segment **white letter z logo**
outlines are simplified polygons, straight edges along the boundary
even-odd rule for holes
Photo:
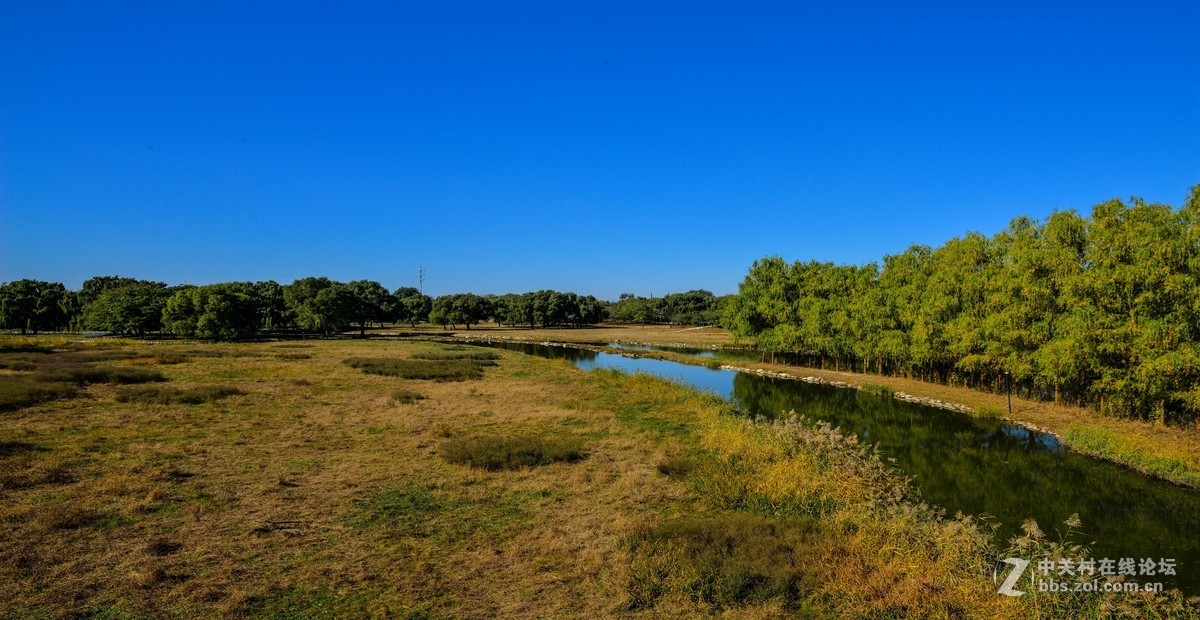
[[[1031,561],[1018,558],[1004,558],[1002,562],[1013,566],[1013,569],[1001,585],[997,593],[1012,597],[1017,597],[1022,596],[1025,592],[1013,589],[1013,588]],[[993,578],[998,578],[998,572],[999,568],[998,566]]]

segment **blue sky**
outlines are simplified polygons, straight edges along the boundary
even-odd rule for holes
[[[77,285],[92,275],[120,274],[180,283],[273,279],[286,283],[303,275],[377,279],[392,288],[415,283],[418,266],[425,265],[428,292],[504,292],[556,288],[612,298],[625,291],[656,295],[695,288],[732,293],[752,261],[765,255],[862,263],[920,242],[935,245],[970,230],[993,234],[1019,214],[1035,216],[1133,195],[1178,206],[1200,176],[1200,56],[1194,40],[1200,2],[972,3],[636,3],[598,2],[193,3],[9,2],[0,7],[0,281],[29,277]]]

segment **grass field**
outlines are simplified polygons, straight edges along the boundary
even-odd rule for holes
[[[1187,617],[1185,603],[1169,598],[1084,598],[1032,594],[1016,600],[995,594],[986,531],[969,519],[946,519],[919,502],[919,494],[868,450],[833,429],[798,421],[764,424],[733,417],[722,401],[652,377],[578,371],[565,362],[426,342],[333,341],[213,345],[10,339],[0,347],[0,385],[69,385],[41,368],[71,366],[54,372],[94,378],[0,414],[0,618],[369,617],[429,618],[632,617],[1093,617],[1109,604]],[[439,373],[413,373],[404,361],[434,366]],[[139,377],[134,386],[112,377]]]

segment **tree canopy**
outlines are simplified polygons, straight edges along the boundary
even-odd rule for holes
[[[759,348],[798,363],[881,373],[896,373],[996,390],[1003,386],[1005,372],[1032,396],[1092,406],[1105,413],[1161,420],[1194,421],[1200,413],[1200,189],[1198,185],[1181,208],[1143,202],[1112,200],[1095,206],[1088,218],[1071,211],[1055,213],[1041,223],[1022,216],[991,238],[973,232],[937,247],[918,246],[863,266],[815,262],[789,264],[776,256],[755,261],[724,313],[724,323],[737,338],[754,340]]]

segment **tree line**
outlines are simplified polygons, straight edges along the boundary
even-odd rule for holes
[[[722,320],[722,308],[733,296],[718,297],[708,290],[699,289],[685,292],[668,294],[662,297],[642,297],[629,293],[621,294],[619,300],[609,305],[609,313],[612,320],[620,322],[649,324],[653,323],[681,325],[719,325]]]
[[[724,313],[724,322],[736,338],[751,339],[767,354],[790,363],[913,377],[998,391],[1005,389],[1005,372],[1023,393],[1055,401],[1090,406],[1104,413],[1155,420],[1195,423],[1200,407],[1200,184],[1180,208],[1139,200],[1112,200],[1095,206],[1086,218],[1074,211],[1056,212],[1042,222],[1021,216],[991,238],[974,232],[935,248],[917,244],[876,264],[844,265],[811,261],[788,263],[776,256],[755,261]]]
[[[432,298],[409,286],[390,291],[376,281],[360,280],[344,283],[321,277],[301,278],[286,286],[272,281],[169,286],[165,283],[106,275],[86,280],[79,291],[68,290],[63,284],[24,279],[0,284],[0,328],[30,333],[91,330],[138,336],[163,332],[184,337],[221,340],[245,338],[261,333],[302,332],[329,335],[356,329],[362,334],[371,325],[431,323],[453,328],[461,325],[468,328],[483,321],[494,321],[502,325],[536,327],[580,327],[601,322],[608,318],[608,303],[594,297],[550,290],[497,296],[462,293]]]
[[[376,281],[360,280],[344,283],[321,277],[301,278],[286,286],[273,281],[169,286],[165,283],[117,276],[104,276],[87,279],[79,291],[66,290],[65,285],[26,279],[0,284],[0,328],[30,332],[95,330],[124,335],[143,335],[165,331],[180,336],[223,340],[249,337],[261,332],[299,331],[329,335],[357,327],[362,333],[369,325],[396,322],[417,323],[426,321],[434,300],[409,286],[390,291]]]

